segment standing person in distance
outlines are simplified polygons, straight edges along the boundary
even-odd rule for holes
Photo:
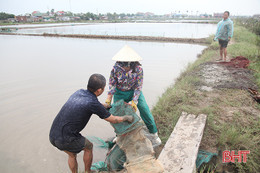
[[[216,60],[219,61],[227,61],[227,47],[228,43],[231,39],[233,35],[233,22],[229,17],[230,14],[229,11],[225,11],[223,15],[223,20],[220,21],[217,26],[217,30],[214,39],[214,41],[218,40],[219,41],[220,49],[220,59]]]

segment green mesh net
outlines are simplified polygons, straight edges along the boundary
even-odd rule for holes
[[[106,142],[100,138],[99,137],[91,136],[86,136],[86,137],[90,142],[94,144],[94,148],[95,147],[101,148],[108,149],[110,144],[107,142]]]
[[[132,107],[128,104],[123,101],[125,100],[119,100],[119,101],[113,104],[112,107],[109,112],[113,115],[117,116],[121,116],[130,115],[134,117],[134,121],[132,123],[124,122],[116,124],[110,124],[114,127],[116,135],[122,135],[131,131],[143,125],[142,123],[139,123],[140,118],[139,117],[135,112]]]
[[[105,161],[108,166],[108,170],[111,171],[119,171],[125,168],[123,167],[125,166],[123,166],[126,161],[126,156],[124,151],[120,149],[118,145],[114,145],[114,146],[109,152],[106,158],[106,161]]]
[[[108,165],[104,162],[102,161],[98,161],[100,162],[97,162],[93,164],[92,163],[91,170],[95,171],[99,171],[97,172],[102,171],[108,171],[107,166]]]
[[[203,163],[207,163],[211,160],[213,156],[217,156],[217,153],[213,153],[202,150],[199,150],[196,161],[196,168],[199,168]]]
[[[143,129],[144,123],[141,122],[139,117],[134,111],[130,105],[126,103],[122,100],[120,100],[112,105],[112,108],[110,109],[110,113],[116,116],[130,115],[134,117],[134,121],[132,123],[124,122],[116,124],[110,124],[114,127],[117,137],[116,144],[109,151],[106,158],[105,164],[101,163],[95,163],[96,165],[93,164],[93,166],[103,169],[102,165],[105,166],[109,172],[123,171],[129,173],[145,173],[149,172],[158,173],[163,172],[163,168],[159,161],[155,159],[153,147],[151,141],[145,136],[145,132]],[[88,138],[90,141],[102,148],[108,147],[108,144],[99,138],[93,137],[92,138]]]

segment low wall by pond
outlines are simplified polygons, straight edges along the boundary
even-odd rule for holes
[[[16,33],[8,33],[2,32],[4,33],[0,33],[2,35],[14,35],[31,36],[35,36],[54,37],[59,37],[76,38],[95,39],[103,39],[120,40],[124,40],[143,41],[162,42],[173,42],[182,43],[203,44],[207,44],[207,42],[206,38],[180,38],[164,37],[146,36],[124,36],[106,35],[94,35],[76,34],[52,34],[48,33],[38,34],[34,34]]]

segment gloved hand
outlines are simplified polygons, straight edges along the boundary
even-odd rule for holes
[[[111,108],[111,100],[107,99],[106,98],[105,104],[103,104],[105,108]]]
[[[106,99],[105,103],[111,106],[111,100],[107,99]]]
[[[111,105],[111,100],[110,99],[106,99],[105,103],[109,105],[110,107]]]
[[[107,104],[108,103],[103,103],[103,106],[107,109],[111,108],[111,105]]]
[[[123,117],[123,121],[128,121],[126,122],[132,123],[134,121],[134,117],[130,115],[126,115],[124,116]]]
[[[137,109],[137,106],[133,100],[131,101],[131,105],[135,111],[136,113]]]

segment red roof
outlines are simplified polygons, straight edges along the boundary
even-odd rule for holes
[[[32,14],[39,13],[41,12],[38,11],[33,11]]]

